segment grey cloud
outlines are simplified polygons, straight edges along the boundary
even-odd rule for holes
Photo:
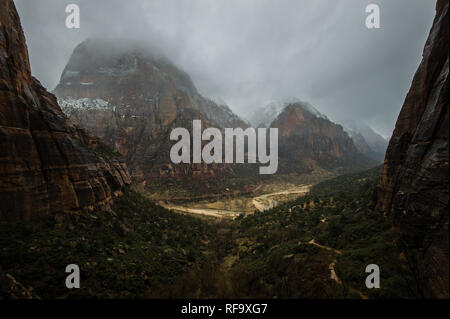
[[[27,38],[33,73],[49,90],[55,87],[74,47],[88,37],[128,38],[159,49],[173,61],[191,75],[199,90],[203,95],[223,98],[238,115],[248,116],[258,107],[263,106],[272,100],[292,96],[308,101],[336,122],[351,119],[364,121],[386,136],[390,135],[414,73],[420,61],[422,50],[433,19],[435,2],[430,0],[360,0],[166,0],[157,1],[133,0],[67,0],[15,0]],[[367,30],[364,25],[366,5],[373,2],[381,6],[381,30]],[[81,11],[81,29],[65,29],[65,6],[70,3],[79,4]]]

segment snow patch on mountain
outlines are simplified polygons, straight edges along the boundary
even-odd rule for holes
[[[76,110],[107,110],[112,109],[114,112],[115,108],[110,106],[109,102],[99,98],[91,99],[93,98],[86,98],[76,99],[69,97],[64,98],[58,98],[58,102],[60,106],[64,113],[69,114]]]

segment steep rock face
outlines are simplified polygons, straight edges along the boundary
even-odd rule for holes
[[[393,135],[388,148],[381,180],[375,195],[377,209],[386,214],[402,234],[401,244],[409,263],[415,274],[417,287],[425,297],[438,297],[449,298],[449,288],[448,204],[449,200],[448,184],[449,138],[449,78],[449,48],[448,41],[449,31],[448,0],[438,0],[437,5],[437,14],[423,53],[423,59],[417,71],[397,121]]]
[[[248,125],[231,112],[227,106],[217,104],[199,94],[188,74],[180,70],[164,57],[147,48],[131,43],[115,43],[109,40],[89,39],[78,45],[75,49],[62,75],[61,80],[55,91],[64,112],[76,123],[100,137],[107,144],[124,155],[136,181],[149,181],[160,178],[169,178],[194,177],[198,179],[216,178],[218,174],[232,174],[231,165],[213,164],[209,165],[199,164],[172,165],[169,156],[170,148],[175,142],[168,139],[173,128],[182,127],[191,130],[193,118],[202,120],[202,127],[247,127]]]
[[[367,158],[357,150],[353,142],[341,126],[334,123],[310,105],[301,101],[288,103],[276,118],[269,127],[278,128],[279,132],[279,155],[282,163],[281,168],[300,170],[310,170],[319,167],[328,170],[343,169],[344,171],[353,170],[375,166],[375,162]]]
[[[27,220],[33,217],[81,209],[87,209],[108,203],[114,196],[120,194],[122,187],[130,181],[126,165],[117,159],[97,156],[102,147],[98,140],[72,124],[62,112],[54,96],[46,91],[31,74],[26,44],[18,15],[12,0],[5,0],[0,3],[0,182],[0,220]]]

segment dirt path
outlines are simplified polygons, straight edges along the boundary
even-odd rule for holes
[[[336,258],[329,266],[330,274],[330,278],[335,281],[339,284],[341,284],[341,280],[340,279],[337,275],[335,270],[336,260]]]
[[[298,194],[307,194],[312,186],[310,185],[302,185],[297,187],[282,191],[265,194],[253,197],[252,202],[253,206],[260,212],[274,207],[277,205],[277,201],[270,197],[283,195]],[[228,218],[233,219],[243,213],[241,212],[221,209],[207,208],[194,208],[176,205],[166,204],[167,205],[161,204],[165,208],[179,212],[213,217],[218,218]],[[335,257],[328,267],[330,272],[330,278],[338,284],[343,284],[337,274],[335,268],[337,261]],[[228,256],[224,258],[221,268],[224,272],[228,271],[236,260],[237,256]],[[329,251],[337,255],[341,255],[342,251],[331,247],[319,244],[312,239],[307,243]],[[361,292],[353,288],[348,287],[349,290],[358,295],[363,299],[369,298]],[[258,190],[262,185],[259,185],[254,191]]]
[[[336,260],[335,258],[329,266],[330,274],[330,278],[335,281],[337,282],[335,283],[341,284],[342,283],[340,279],[337,275],[335,270]],[[334,252],[335,253],[339,255],[343,254],[342,253],[341,251],[328,246],[326,246],[316,243],[314,239],[312,239],[308,242],[308,244],[314,245],[322,249],[323,249]]]
[[[337,260],[335,258],[329,266],[330,274],[330,278],[339,284],[342,284],[342,282],[338,276],[335,270],[335,268]],[[342,252],[343,251],[332,248],[333,247],[326,246],[316,243],[314,239],[312,239],[308,242],[308,244],[314,245],[320,248],[328,250],[341,256]],[[354,293],[358,294],[362,299],[368,299],[368,297],[360,291],[351,287],[347,288]]]
[[[335,249],[331,247],[326,246],[318,244],[319,243],[316,243],[314,239],[313,239],[308,242],[308,243],[316,246],[320,248],[335,252],[335,253],[340,255],[343,253],[339,250]]]

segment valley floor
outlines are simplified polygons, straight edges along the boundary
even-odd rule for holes
[[[0,224],[0,298],[24,297],[57,298],[329,298],[409,298],[417,296],[411,276],[395,244],[397,236],[383,218],[370,209],[370,198],[379,177],[380,168],[364,172],[343,176],[315,185],[259,187],[255,196],[207,202],[183,204],[166,204],[167,208],[156,205],[145,194],[135,190],[128,190],[109,211],[89,212],[43,219],[30,223]],[[370,289],[365,288],[365,265],[374,263],[379,265],[383,275],[381,289]],[[66,264],[79,264],[82,276],[81,288],[69,290],[64,285]]]
[[[173,204],[158,203],[163,207],[179,212],[193,214],[222,218],[229,218],[233,219],[242,214],[245,215],[254,213],[256,211],[260,212],[271,209],[284,202],[294,199],[299,196],[304,195],[308,193],[311,185],[298,185],[290,188],[286,190],[256,195],[252,197],[246,196],[242,196],[235,198],[226,198],[215,201],[206,201],[187,203],[184,206]],[[264,185],[262,184],[253,192],[255,193]],[[280,185],[276,185],[278,189]]]

